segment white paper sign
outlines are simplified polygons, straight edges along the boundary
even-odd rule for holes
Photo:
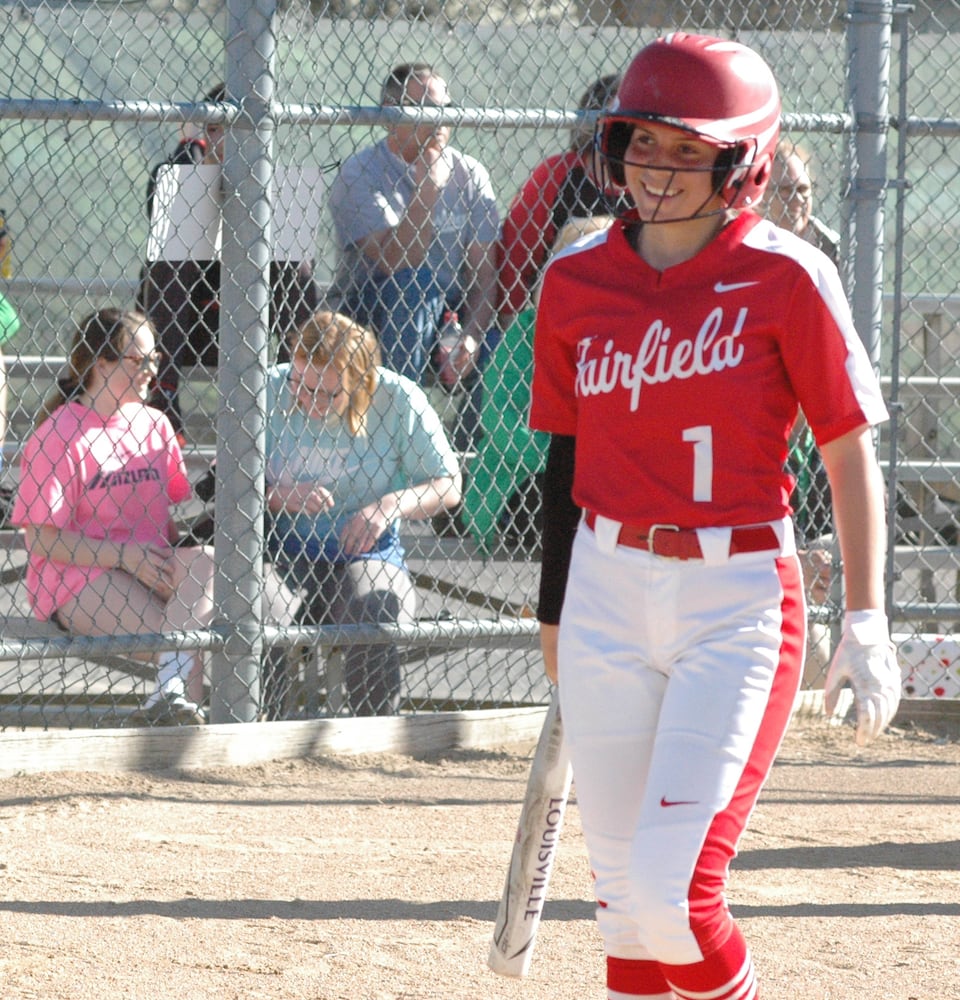
[[[216,260],[220,258],[222,239],[222,168],[218,165],[187,165],[163,165],[157,174],[147,252],[147,260]],[[276,166],[273,180],[273,259],[279,261],[313,260],[324,198],[323,177],[318,168],[299,168]]]

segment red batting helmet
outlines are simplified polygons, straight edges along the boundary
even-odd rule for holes
[[[615,184],[624,185],[624,158],[635,124],[649,121],[682,129],[720,149],[716,163],[717,191],[730,209],[757,204],[770,177],[771,164],[779,134],[781,105],[776,81],[767,63],[754,50],[734,41],[677,32],[660,38],[640,50],[627,68],[615,99],[598,123],[598,149]]]

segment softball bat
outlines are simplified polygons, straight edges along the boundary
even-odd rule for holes
[[[572,778],[572,769],[564,746],[562,722],[556,692],[546,715],[533,760],[519,822],[496,919],[488,960],[489,967],[497,974],[521,978],[528,972],[557,849]]]

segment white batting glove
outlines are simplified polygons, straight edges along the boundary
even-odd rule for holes
[[[890,639],[886,617],[882,611],[847,612],[841,638],[829,667],[825,687],[825,708],[828,715],[834,715],[841,688],[848,682],[853,691],[857,720],[856,743],[863,747],[878,736],[889,724],[896,712],[900,701],[902,678],[893,643]]]

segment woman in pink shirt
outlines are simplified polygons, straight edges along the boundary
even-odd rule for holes
[[[67,372],[44,404],[36,428],[24,447],[19,488],[12,521],[24,529],[29,555],[26,582],[30,603],[39,620],[51,620],[69,633],[81,635],[144,634],[208,627],[212,616],[213,559],[210,547],[176,547],[178,534],[170,509],[191,495],[182,454],[168,417],[144,404],[155,376],[158,357],[154,330],[145,315],[106,307],[83,320],[74,336]],[[138,714],[149,724],[201,723],[202,665],[196,652],[179,650],[157,654],[158,687]]]

